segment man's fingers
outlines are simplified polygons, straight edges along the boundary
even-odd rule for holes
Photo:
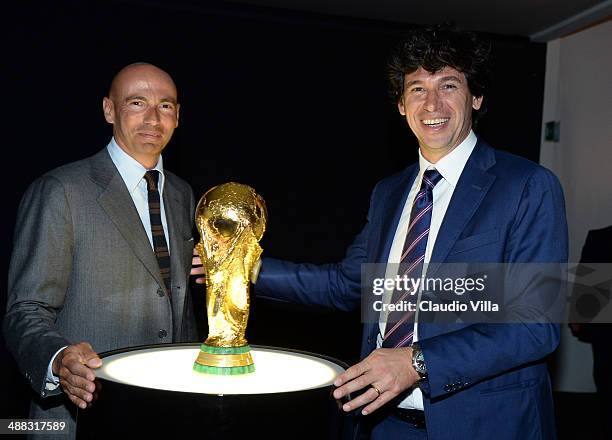
[[[88,404],[87,402],[79,398],[74,395],[70,394],[68,394],[69,399],[77,406],[81,409],[86,409]]]
[[[95,352],[93,356],[88,359],[85,363],[85,365],[91,368],[98,368],[102,366],[102,361]]]
[[[374,400],[362,410],[362,415],[366,415],[370,414],[378,409],[397,396],[397,394],[391,391],[385,391],[387,392],[382,392],[380,396]],[[373,391],[377,394],[373,389]]]
[[[193,275],[205,275],[205,270],[203,266],[199,266],[201,267],[192,267],[190,271],[190,274]]]
[[[82,342],[78,344],[75,346],[81,348],[81,352],[84,354],[91,352],[95,353],[93,349],[93,348],[89,342]]]
[[[87,378],[92,381],[96,377],[88,368],[98,368],[102,365],[102,361],[89,343],[83,342],[71,346],[67,347],[63,352],[61,360],[61,364],[69,369],[72,374],[76,374]]]
[[[362,388],[372,382],[364,378],[364,374],[368,369],[368,357],[362,361],[348,368],[345,372],[338,376],[334,382],[334,385],[338,388],[333,392],[334,398],[339,399],[352,392]]]
[[[71,401],[84,410],[87,406],[87,404],[93,400],[93,394],[86,391],[81,388],[71,385],[68,381],[64,379],[60,379],[60,384],[69,397]]]
[[[190,275],[200,276],[194,280],[196,284],[205,284],[205,269],[202,265],[203,263],[196,249],[194,247],[192,262],[192,267],[190,271]]]
[[[84,365],[80,362],[76,360],[69,360],[65,361],[60,369],[60,376],[65,375],[63,376],[74,375],[79,376],[91,382],[95,379],[95,375],[91,369]],[[67,371],[62,371],[65,369]]]
[[[351,411],[356,408],[360,407],[368,403],[373,401],[378,398],[378,392],[371,387],[359,396],[343,405],[343,410],[347,412]]]
[[[351,393],[361,389],[371,384],[374,380],[369,374],[364,374],[346,383],[342,386],[336,389],[333,394],[336,399],[339,399]]]
[[[342,406],[345,411],[351,411],[364,405],[369,405],[364,408],[363,413],[368,414],[376,410],[406,389],[413,385],[419,377],[409,362],[412,352],[410,348],[397,348],[395,349],[378,349],[373,352],[361,362],[348,369],[335,380],[334,385],[339,386],[332,395],[338,399],[365,387],[370,387],[361,394]],[[372,386],[375,383],[380,395]]]
[[[67,374],[61,378],[71,386],[75,388],[79,388],[84,390],[90,393],[94,393],[95,387],[94,382],[86,379],[77,375]]]
[[[58,374],[60,378],[60,384],[62,388],[72,402],[81,409],[86,409],[93,401],[95,386],[93,382],[95,378],[95,373],[89,368],[97,368],[102,365],[102,361],[92,347],[88,342],[83,342],[66,347],[56,359],[60,358],[59,365]]]
[[[69,359],[77,358],[75,359],[82,363],[86,363],[90,359],[94,358],[98,358],[98,354],[94,350],[90,343],[86,342],[83,342],[67,347],[64,352],[64,358]]]
[[[196,284],[203,284],[205,281],[205,269],[202,265],[202,261],[200,257],[199,256],[194,256],[192,260],[192,267],[190,271],[190,275],[200,276],[199,277],[195,279]],[[195,255],[195,251],[194,254]]]
[[[203,263],[202,262],[201,258],[195,249],[194,249],[192,261],[192,266],[202,266]],[[201,269],[201,267],[193,267],[192,270],[197,269]]]
[[[97,368],[101,366],[102,362],[97,353],[93,349],[89,343],[85,342],[85,348],[81,354],[84,365],[85,364],[92,368]]]
[[[367,369],[365,363],[367,359],[363,361],[348,368],[345,372],[338,376],[334,382],[334,386],[338,387],[359,376],[363,374]]]

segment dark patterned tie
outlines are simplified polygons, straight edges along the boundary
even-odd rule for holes
[[[399,275],[416,278],[420,278],[422,274],[433,206],[433,189],[442,177],[438,171],[434,169],[424,171],[422,183],[413,203],[407,234],[399,264]],[[392,348],[412,345],[414,329],[413,312],[405,311],[394,311],[388,313],[385,333],[381,347]],[[404,300],[417,304],[418,291],[396,290],[392,293],[391,304],[399,304]]]
[[[160,271],[168,296],[171,296],[171,265],[168,247],[163,227],[161,216],[160,194],[158,190],[159,171],[155,170],[148,170],[144,177],[147,182],[149,214],[150,220],[153,244],[154,251],[157,259]]]

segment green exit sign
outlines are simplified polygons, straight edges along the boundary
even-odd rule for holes
[[[550,121],[545,123],[545,141],[555,142],[559,142],[560,136],[560,121]]]

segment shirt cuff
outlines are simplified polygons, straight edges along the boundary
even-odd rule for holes
[[[46,376],[45,389],[49,391],[52,391],[58,388],[60,381],[59,377],[54,375],[52,371],[52,366],[55,359],[58,354],[68,346],[64,346],[57,351],[53,356],[50,361],[48,365],[47,372]]]

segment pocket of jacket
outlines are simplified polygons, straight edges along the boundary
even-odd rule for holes
[[[494,230],[479,234],[473,235],[457,241],[451,250],[450,255],[455,254],[497,242],[499,239],[499,229],[494,229]]]
[[[490,395],[508,392],[515,390],[520,390],[536,386],[539,382],[539,378],[533,378],[514,383],[507,384],[480,390],[480,395]]]

